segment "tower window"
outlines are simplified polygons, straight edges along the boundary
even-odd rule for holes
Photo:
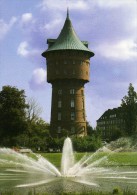
[[[82,130],[85,131],[85,126],[84,127],[83,125]]]
[[[59,73],[58,69],[57,71],[56,69],[56,75],[60,74]]]
[[[75,105],[73,98],[71,101],[71,107],[72,109]]]
[[[61,128],[62,127],[58,126],[58,133],[61,133]]]
[[[72,74],[75,75],[75,70],[73,70]]]
[[[58,116],[58,120],[61,120],[61,113],[59,111]]]
[[[75,127],[71,127],[71,132],[74,133],[75,133]]]
[[[62,90],[60,90],[62,89],[58,90],[58,94],[61,95],[62,94]]]
[[[67,72],[68,71],[64,70],[64,74],[67,74]]]
[[[75,64],[75,60],[73,60],[73,64]]]
[[[82,109],[84,109],[84,99],[82,102]]]
[[[84,91],[82,89],[81,91],[81,95],[84,95]]]
[[[61,108],[62,106],[62,101],[60,99],[58,102],[58,108]]]
[[[75,118],[75,113],[73,112],[71,112],[71,120],[74,120]]]
[[[75,89],[70,89],[70,94],[75,94]]]

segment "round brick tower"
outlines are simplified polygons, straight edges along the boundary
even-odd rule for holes
[[[85,107],[84,84],[89,82],[90,66],[90,57],[94,57],[94,53],[88,49],[88,41],[80,41],[74,30],[70,19],[69,18],[69,14],[67,11],[67,16],[63,27],[57,39],[47,39],[48,49],[41,55],[46,58],[47,62],[47,82],[52,83],[52,96],[51,119],[51,134],[55,137],[61,137],[64,130],[67,130],[69,135],[75,134],[79,136],[83,136],[87,135],[86,116],[85,111]]]

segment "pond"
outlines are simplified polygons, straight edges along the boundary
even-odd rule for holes
[[[16,193],[14,194],[20,195],[18,194],[24,195],[31,191],[34,192],[46,192],[50,194],[60,192],[88,192],[92,190],[93,189],[99,191],[110,191],[112,192],[114,188],[127,189],[128,189],[133,192],[137,192],[137,166],[123,166],[119,167],[111,167],[107,168],[114,171],[112,175],[111,172],[106,175],[97,178],[92,180],[92,175],[89,175],[89,185],[91,183],[90,182],[94,182],[98,184],[97,186],[92,186],[88,185],[88,183],[80,182],[79,183],[73,179],[73,181],[68,177],[64,178],[58,177],[53,181],[50,177],[51,181],[48,183],[46,183],[47,179],[45,176],[37,173],[32,175],[32,177],[30,174],[26,174],[26,172],[17,172],[13,174],[12,172],[13,171],[8,168],[1,168],[0,171],[0,192],[11,191]],[[24,185],[28,184],[28,183],[33,185],[27,187]],[[128,177],[124,176],[128,174]]]

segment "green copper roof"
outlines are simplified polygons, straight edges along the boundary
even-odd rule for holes
[[[58,37],[55,41],[55,43],[50,46],[49,47],[46,51],[41,54],[44,56],[45,56],[44,54],[51,51],[64,50],[79,50],[89,52],[92,57],[95,54],[87,48],[81,41],[78,37],[76,33],[75,32],[70,19],[69,18],[69,14],[67,11],[67,16],[63,27],[61,31],[61,32]]]

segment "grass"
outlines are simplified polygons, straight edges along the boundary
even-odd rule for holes
[[[122,152],[109,154],[107,153],[105,153],[101,152],[97,154],[94,158],[94,160],[96,160],[104,156],[108,155],[108,160],[109,161],[105,162],[104,161],[100,164],[105,166],[107,165],[114,166],[116,165],[121,166],[125,165],[126,166],[137,166],[137,152]],[[47,159],[55,165],[55,166],[60,167],[61,159],[61,153],[41,153],[41,155]],[[81,159],[84,154],[86,153],[75,153],[75,157],[76,161]],[[94,154],[92,153],[88,153],[88,155]]]
[[[136,192],[132,192],[128,190],[121,191],[120,189],[116,190],[118,189],[115,189],[111,192],[106,192],[96,191],[95,193],[95,191],[80,193],[75,192],[71,193],[58,193],[58,195],[136,195]],[[45,192],[46,193],[36,193],[31,191],[26,195],[49,195],[49,194]],[[18,195],[13,192],[3,192],[1,193],[0,194],[1,195]]]

